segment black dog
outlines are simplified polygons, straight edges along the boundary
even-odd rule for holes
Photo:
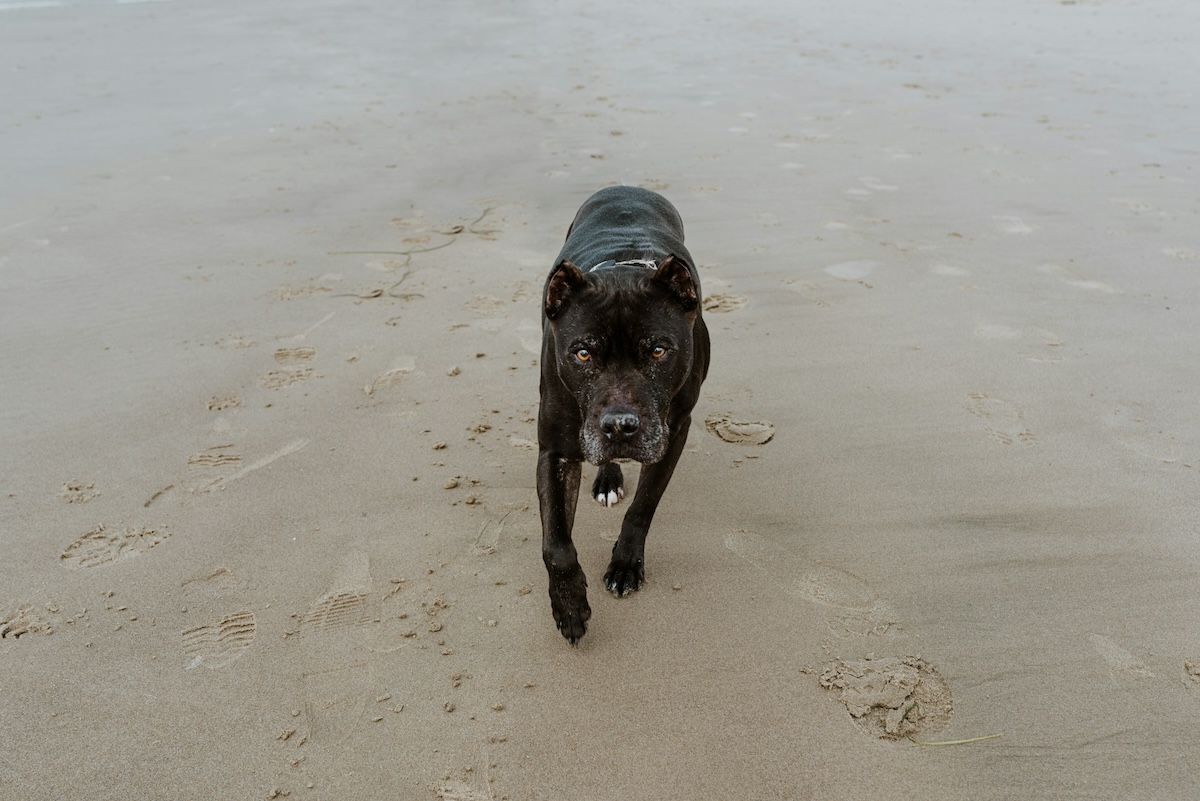
[[[683,243],[683,225],[677,210],[662,196],[644,189],[620,186],[599,190],[580,207],[544,289],[537,478],[543,534],[543,557],[547,568],[553,616],[562,635],[575,645],[584,634],[591,613],[586,594],[586,580],[571,539],[583,458],[599,467],[592,494],[603,505],[612,506],[624,495],[622,470],[614,460],[631,458],[645,465],[603,581],[617,597],[638,590],[644,579],[644,545],[650,523],[686,442],[693,408],[709,366],[709,336],[701,314],[701,291],[696,267]]]

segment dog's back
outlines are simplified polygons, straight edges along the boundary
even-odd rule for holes
[[[660,259],[672,254],[688,263],[696,279],[694,264],[684,245],[684,230],[681,217],[673,205],[665,198],[653,191],[631,186],[611,186],[596,192],[579,208],[557,261],[566,259],[586,270],[604,260]]]

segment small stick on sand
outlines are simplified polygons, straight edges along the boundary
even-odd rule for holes
[[[998,738],[1004,736],[1000,733],[971,738],[945,741],[922,741],[914,739],[911,736],[907,738],[915,744],[925,746],[939,746],[965,744]]]

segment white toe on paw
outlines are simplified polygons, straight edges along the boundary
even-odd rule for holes
[[[610,491],[607,496],[607,506],[611,507],[616,506],[620,498],[620,494],[616,491]]]

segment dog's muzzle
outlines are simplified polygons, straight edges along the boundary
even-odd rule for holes
[[[581,446],[585,457],[590,464],[599,465],[618,459],[630,459],[646,465],[662,459],[665,454],[669,436],[666,424],[656,418],[643,416],[631,409],[618,407],[601,410],[600,414],[584,423],[580,433]]]

